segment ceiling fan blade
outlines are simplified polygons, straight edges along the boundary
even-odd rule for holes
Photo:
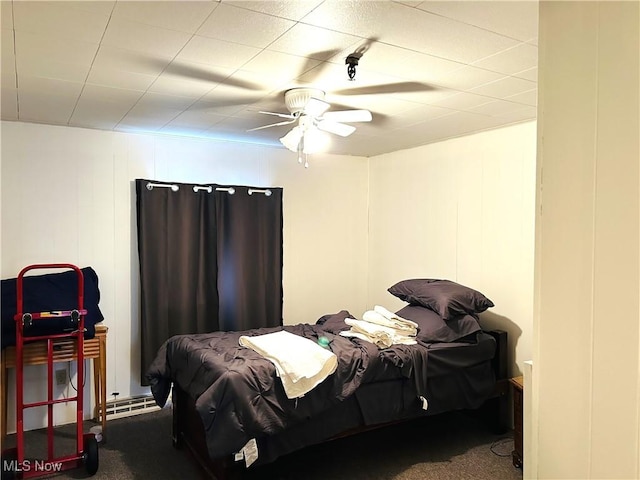
[[[279,126],[286,125],[293,123],[297,120],[297,118],[293,118],[292,120],[275,123],[254,128],[247,130],[247,132],[260,130],[263,129]]]
[[[265,111],[259,111],[259,113],[270,115],[277,116],[281,118],[287,118],[292,119],[297,118],[292,114],[286,114],[273,112]]]
[[[399,82],[397,83],[375,85],[341,90],[332,92],[333,94],[342,95],[365,95],[414,92],[435,90],[435,87],[419,82]]]
[[[345,122],[349,123],[354,122],[368,122],[372,120],[372,116],[370,111],[366,110],[345,110],[341,111],[330,111],[325,113],[322,117],[325,120],[336,122]]]
[[[313,52],[306,56],[305,64],[300,69],[298,75],[299,76],[309,73],[308,83],[313,83],[331,63],[326,61],[340,53],[340,49],[330,49],[326,50]]]
[[[312,97],[308,101],[304,108],[304,113],[311,116],[316,117],[321,116],[330,106],[330,104],[322,100]]]
[[[225,85],[250,90],[260,90],[261,86],[256,83],[236,78],[225,73],[219,73],[208,69],[204,66],[200,66],[194,63],[185,63],[174,60],[168,63],[163,60],[150,57],[140,54],[136,54],[136,62],[141,65],[175,76],[188,78],[188,79],[211,82],[213,87],[216,84],[224,83]]]
[[[318,129],[345,137],[351,135],[356,129],[355,127],[341,123],[329,120],[322,120],[317,123]]]

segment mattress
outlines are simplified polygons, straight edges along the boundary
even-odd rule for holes
[[[273,364],[253,351],[239,346],[240,335],[255,335],[273,332],[272,328],[241,332],[221,332],[173,337],[164,344],[147,374],[157,403],[162,406],[167,399],[171,384],[175,383],[193,399],[206,433],[207,446],[211,458],[219,458],[240,451],[247,441],[255,439],[261,452],[258,464],[270,461],[301,446],[320,442],[340,434],[348,429],[459,408],[472,408],[480,404],[492,393],[495,381],[491,365],[495,342],[491,336],[480,334],[475,344],[419,345],[399,345],[382,350],[367,342],[335,336],[316,325],[301,324],[282,328],[292,333],[317,341],[322,335],[330,338],[330,347],[338,357],[338,368],[326,381],[300,399],[287,399],[276,375]],[[425,411],[420,397],[426,398],[429,405]]]

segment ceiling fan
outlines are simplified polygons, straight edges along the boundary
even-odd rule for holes
[[[331,105],[324,100],[325,92],[315,88],[293,88],[284,92],[285,104],[290,113],[280,113],[265,111],[259,111],[263,114],[273,115],[287,120],[247,130],[252,131],[295,123],[297,125],[279,140],[289,150],[298,153],[298,160],[301,164],[305,155],[305,167],[309,167],[306,155],[322,151],[328,142],[325,132],[345,137],[351,135],[356,128],[346,123],[365,122],[372,121],[372,115],[369,110],[353,110],[328,111]]]

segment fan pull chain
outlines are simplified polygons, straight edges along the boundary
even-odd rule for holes
[[[304,167],[307,168],[309,167],[308,159],[308,155],[304,152],[304,135],[302,135],[298,144],[298,163],[302,164],[303,162],[303,154],[304,156]]]

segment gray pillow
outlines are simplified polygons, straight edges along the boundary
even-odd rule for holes
[[[389,293],[413,305],[420,305],[430,309],[437,313],[446,321],[461,315],[476,315],[494,306],[493,302],[481,293],[475,290],[449,280],[431,279],[407,279],[399,282],[389,288]]]
[[[426,343],[447,343],[458,342],[475,343],[477,332],[481,331],[481,327],[475,317],[467,314],[461,315],[446,321],[439,315],[431,309],[417,305],[407,305],[395,313],[401,317],[413,321],[418,324],[419,328],[416,339]]]

